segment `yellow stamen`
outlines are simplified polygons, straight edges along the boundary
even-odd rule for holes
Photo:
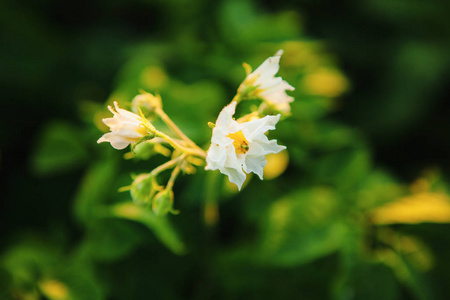
[[[249,149],[248,142],[244,135],[242,131],[237,131],[239,132],[232,133],[227,136],[228,137],[232,139],[233,139],[233,145],[235,148],[236,155],[237,154],[243,154],[247,153]]]
[[[148,134],[148,132],[144,123],[141,123],[138,128],[137,131],[140,134],[144,136]],[[136,139],[139,140],[139,138]]]

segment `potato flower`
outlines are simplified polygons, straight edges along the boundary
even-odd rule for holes
[[[118,150],[124,149],[130,144],[137,142],[145,136],[149,135],[148,129],[149,123],[147,120],[138,115],[123,109],[119,108],[118,103],[114,101],[115,110],[110,106],[107,108],[115,115],[111,118],[107,118],[102,120],[104,124],[110,127],[111,132],[104,134],[96,143],[106,142],[110,142],[112,147]]]
[[[211,145],[207,153],[205,170],[218,170],[223,174],[228,176],[230,181],[238,186],[239,191],[246,178],[246,173],[252,172],[258,175],[261,180],[263,179],[263,169],[267,162],[265,156],[270,153],[277,153],[287,148],[277,144],[277,140],[269,140],[265,134],[269,130],[275,129],[275,124],[280,120],[280,115],[274,116],[266,116],[263,118],[242,123],[239,123],[233,119],[237,102],[233,101],[220,112],[214,128],[211,140]]]
[[[244,65],[247,71],[247,76],[238,89],[238,93],[239,93],[248,97],[259,97],[273,105],[281,105],[285,107],[285,105],[295,100],[292,96],[287,95],[286,90],[292,91],[296,89],[280,77],[274,77],[279,70],[279,66],[280,58],[283,53],[283,50],[279,50],[275,55],[265,60],[257,69],[252,72],[250,66]]]

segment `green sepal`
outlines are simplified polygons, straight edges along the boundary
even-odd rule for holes
[[[245,88],[240,94],[240,100],[246,100],[250,99],[255,98],[255,97],[256,96],[251,94],[259,87],[259,85],[255,86],[252,85]]]
[[[136,146],[140,144],[141,143],[151,140],[155,137],[155,134],[149,133],[148,135],[144,136],[135,143],[131,145],[131,149],[134,153],[135,151]]]
[[[150,174],[141,174],[135,178],[130,190],[130,192],[133,202],[139,205],[150,204],[155,193],[156,192],[154,184],[154,176]]]
[[[159,216],[163,216],[172,211],[173,197],[173,191],[169,190],[163,190],[154,197],[152,204],[152,209],[155,215]]]

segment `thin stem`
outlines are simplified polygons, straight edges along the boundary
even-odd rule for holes
[[[153,170],[150,174],[154,176],[157,175],[163,171],[173,167],[178,164],[180,160],[184,158],[184,155],[181,155],[161,165]]]
[[[202,149],[197,145],[187,136],[182,131],[170,118],[161,108],[157,108],[155,111],[174,133],[178,135],[183,141],[187,143],[187,145],[198,150],[199,151],[204,153],[203,149]],[[203,155],[199,155],[202,156],[203,158]]]
[[[198,147],[192,148],[186,147],[181,145],[172,138],[169,136],[160,131],[156,130],[155,133],[156,135],[165,139],[171,146],[180,151],[186,154],[197,156],[204,158],[206,158],[206,152],[201,149]]]
[[[169,128],[183,140],[187,142],[189,144],[193,146],[195,143],[184,134],[181,130],[170,118],[161,108],[156,108],[155,111],[161,118],[169,127]]]
[[[199,166],[203,165],[204,161],[205,160],[202,160],[193,156],[188,156],[186,160],[192,164],[198,166]]]
[[[173,187],[175,181],[180,172],[180,168],[179,163],[174,169],[172,172],[171,176],[166,186],[167,191],[168,190],[171,190]]]

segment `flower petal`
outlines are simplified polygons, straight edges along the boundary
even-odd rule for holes
[[[258,144],[263,148],[265,154],[263,155],[266,155],[270,153],[276,153],[274,154],[281,152],[281,151],[286,149],[286,146],[280,145],[277,144],[277,140],[271,140],[267,143],[262,143]]]
[[[267,161],[264,155],[253,156],[251,155],[247,155],[245,159],[245,162],[243,168],[246,173],[248,173],[252,172],[258,175],[258,176],[262,181],[263,179],[263,170],[265,166],[267,163]]]
[[[266,116],[260,119],[252,121],[247,122],[240,124],[243,132],[247,139],[252,140],[259,135],[263,134],[269,130],[271,130],[275,129],[275,125],[279,120],[281,115],[279,114],[275,116]]]
[[[237,185],[237,186],[240,191],[244,182],[245,182],[246,176],[242,169],[226,168],[224,168],[220,170],[221,173],[228,176],[230,181],[231,182]]]
[[[99,143],[106,142],[110,142],[110,143],[112,147],[118,150],[121,150],[127,147],[131,142],[129,140],[122,136],[116,135],[113,133],[106,133],[96,142]]]
[[[275,54],[275,56],[270,57],[263,62],[252,74],[259,75],[255,83],[255,85],[264,85],[264,83],[272,79],[276,74],[279,70],[279,66],[280,58],[283,52],[282,49]]]
[[[232,101],[229,105],[225,106],[220,113],[217,119],[216,124],[217,127],[227,127],[230,122],[235,112],[235,110],[237,103],[236,101]]]
[[[224,165],[224,167],[230,168],[241,169],[244,162],[245,157],[242,155],[241,154],[239,155],[236,154],[234,146],[231,145],[231,146],[226,147],[227,160],[226,161]]]
[[[209,147],[208,154],[206,160],[207,164],[205,168],[207,170],[216,170],[221,168],[224,166],[227,159],[226,150],[225,148],[215,144],[211,144],[210,149]]]

